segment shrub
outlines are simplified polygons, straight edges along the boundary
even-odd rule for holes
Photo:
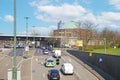
[[[120,43],[116,44],[116,47],[119,48],[120,48]]]

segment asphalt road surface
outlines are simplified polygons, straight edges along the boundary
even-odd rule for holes
[[[50,55],[45,55],[43,54],[41,49],[37,49],[33,50],[31,49],[28,53],[29,57],[25,58],[22,57],[24,56],[17,56],[17,67],[21,72],[21,80],[48,80],[48,79],[47,75],[49,70],[53,68],[46,68],[44,65],[45,61],[46,58],[48,57],[52,57],[52,53],[48,54]],[[60,64],[59,65],[55,65],[55,67],[54,68],[57,69],[61,72],[60,73],[61,80],[103,80],[105,79],[100,79],[97,77],[83,66],[77,61],[75,59],[68,55],[68,53],[64,52],[62,52],[62,56],[60,60]],[[7,79],[7,73],[8,69],[12,69],[13,63],[13,55],[12,57],[13,51],[11,50],[3,54],[0,54],[0,79],[8,80]],[[74,74],[72,75],[66,75],[62,74],[61,69],[60,71],[62,63],[66,63],[64,62],[70,62],[74,67]],[[23,55],[24,51],[23,49],[17,49],[17,55]]]
[[[12,56],[9,56],[9,53],[11,53],[13,50],[10,49],[10,50],[9,49],[6,52],[3,52],[2,54],[0,54],[0,79],[4,79],[4,80],[7,80],[7,72],[8,72],[8,69],[12,69],[13,68],[13,57]],[[17,63],[19,63],[21,61],[22,58],[21,57],[18,57],[16,59],[17,60]],[[18,65],[18,64],[17,65]]]
[[[99,80],[94,74],[89,71],[75,60],[68,55],[68,54],[63,52],[62,55],[61,59],[60,60],[60,64],[55,66],[54,68],[55,68],[56,70],[57,68],[60,72],[60,74],[61,80]],[[32,75],[31,79],[34,80],[48,80],[48,79],[47,75],[49,70],[52,69],[54,69],[52,68],[49,68],[44,66],[45,60],[47,57],[53,57],[50,55],[42,55],[38,57],[33,57],[32,62]],[[66,63],[64,62],[70,62],[74,67],[74,74],[72,75],[66,75],[62,74],[61,69],[60,71],[61,68],[62,63]],[[36,52],[35,54],[37,54]],[[42,54],[41,52],[40,54]],[[102,80],[104,80],[103,78]]]
[[[16,50],[17,56],[22,56],[24,51],[24,49],[23,48],[19,48],[17,49]],[[10,53],[9,51],[9,54],[7,55],[12,56],[14,55],[13,49]]]

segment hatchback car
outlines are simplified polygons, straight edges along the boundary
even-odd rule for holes
[[[55,59],[51,57],[52,58],[46,58],[45,61],[45,66],[48,67],[54,67],[55,65]]]
[[[43,54],[49,54],[49,50],[48,49],[44,49],[46,50],[43,50]]]
[[[55,69],[50,69],[52,70],[49,70],[48,76],[49,80],[60,80],[60,77],[59,70]]]

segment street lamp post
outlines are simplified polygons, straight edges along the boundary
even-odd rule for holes
[[[104,42],[105,50],[105,55],[106,53],[106,38],[104,38]]]
[[[14,0],[14,51],[13,64],[13,71],[12,78],[13,80],[17,80],[17,72],[16,59],[16,0]]]
[[[57,41],[57,37],[53,43],[53,48],[52,46],[53,50]],[[56,46],[57,46],[57,45],[56,44]]]
[[[28,46],[28,21],[29,17],[24,17],[26,20],[26,46]]]
[[[35,49],[35,26],[33,26],[33,37],[34,47]]]
[[[60,46],[62,49],[62,36],[63,38],[62,34],[64,33],[62,29],[61,29],[59,33],[60,35]]]

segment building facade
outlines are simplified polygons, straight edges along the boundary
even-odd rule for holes
[[[78,23],[73,21],[66,23],[62,23],[60,20],[59,24],[59,28],[56,30],[54,30],[53,35],[55,36],[59,36],[61,39],[61,45],[65,46],[66,45],[75,46],[77,41],[79,40],[83,40],[83,45],[103,45],[104,44],[103,41],[99,40],[98,41],[96,36],[96,38],[93,38],[93,34],[91,30],[90,29],[86,29],[78,24]]]
[[[84,40],[84,44],[85,42],[85,40],[90,37],[91,37],[92,34],[90,30],[84,29],[79,29],[75,28],[77,29],[62,29],[54,30],[54,31],[53,35],[56,36],[62,37],[61,38],[61,45],[66,45],[75,46],[77,40]]]

